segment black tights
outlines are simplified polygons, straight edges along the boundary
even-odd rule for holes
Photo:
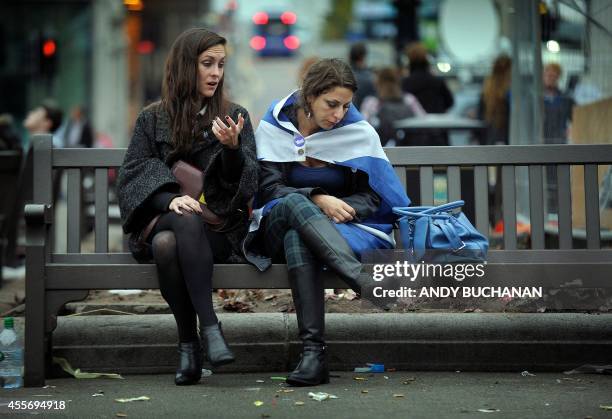
[[[223,261],[228,258],[231,252],[231,246],[224,234],[210,232],[199,215],[184,212],[182,216],[172,212],[161,215],[151,235],[153,257],[157,266],[161,293],[169,305],[176,320],[180,342],[191,342],[197,340],[196,323],[196,313],[202,326],[210,326],[218,322],[212,303],[212,284],[213,260]]]

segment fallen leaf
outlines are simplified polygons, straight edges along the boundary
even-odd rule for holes
[[[258,407],[262,406],[264,403],[265,402],[261,401],[257,400],[259,401],[255,401],[253,404]]]
[[[298,406],[300,406],[304,405],[304,402],[302,401],[296,401],[294,404]]]
[[[367,378],[361,377],[354,377],[354,380],[359,381],[368,381]]]
[[[403,398],[404,396],[404,394],[393,394],[393,397],[398,398]]]
[[[479,412],[486,413],[491,413],[500,412],[500,410],[498,409],[491,408],[488,408],[484,409],[480,409],[476,410]]]
[[[116,413],[116,417],[127,417],[129,416],[125,413]]]
[[[367,394],[369,391],[367,390],[361,390],[361,393]]]

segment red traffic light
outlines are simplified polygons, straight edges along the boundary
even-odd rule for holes
[[[292,25],[296,23],[297,19],[297,17],[295,13],[287,11],[287,12],[282,13],[280,17],[282,23],[286,25]]]
[[[147,55],[152,53],[155,49],[155,44],[151,41],[147,40],[143,40],[138,43],[137,48],[138,53],[142,55]]]
[[[285,37],[283,41],[285,47],[291,50],[294,50],[300,47],[300,41],[298,37],[294,35],[290,35],[286,37]]]
[[[268,23],[269,19],[269,17],[267,13],[263,12],[258,12],[253,15],[252,19],[255,25],[264,25]]]
[[[42,48],[42,52],[45,57],[49,57],[53,56],[56,52],[56,43],[53,39],[48,39],[43,41]]]
[[[264,49],[266,45],[266,38],[262,36],[253,36],[250,41],[250,46],[254,49],[258,51]]]

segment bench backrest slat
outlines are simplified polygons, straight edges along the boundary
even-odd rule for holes
[[[419,205],[424,206],[433,205],[434,201],[434,185],[433,166],[421,166],[419,170],[420,174],[420,190],[421,200],[420,205],[416,203],[412,205]]]
[[[108,253],[108,211],[109,207],[108,202],[108,168],[95,168],[95,224],[95,253]]]
[[[450,202],[462,199],[461,198],[461,174],[459,166],[449,166],[447,169],[447,178],[448,200]]]
[[[529,165],[529,189],[530,211],[531,237],[531,245],[533,249],[542,249],[545,247],[544,236],[544,213],[543,166],[539,165]]]
[[[587,249],[596,249],[600,247],[600,225],[599,206],[598,167],[594,164],[587,164],[584,168],[585,211],[586,223],[586,231]]]
[[[489,216],[488,193],[488,166],[474,166],[474,181],[475,205],[476,229],[487,237],[489,237]]]
[[[81,247],[81,170],[77,168],[70,168],[66,170],[67,176],[67,253],[80,253]]]
[[[394,169],[395,173],[398,178],[404,189],[405,192],[406,190],[407,184],[407,180],[406,169],[404,166],[395,166]]]
[[[557,165],[557,177],[558,199],[558,218],[559,240],[559,249],[572,249],[572,225],[571,190],[570,169],[570,165],[566,164],[562,165]]]
[[[516,214],[516,201],[515,178],[515,166],[509,165],[503,165],[501,170],[502,176],[502,208],[504,231],[504,249],[516,249],[517,245]]]

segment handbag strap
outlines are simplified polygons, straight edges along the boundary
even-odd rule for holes
[[[419,260],[423,257],[427,248],[427,239],[429,232],[431,219],[435,217],[427,216],[418,218],[414,224],[412,238],[411,237],[408,217],[402,217],[399,221],[402,244],[405,250],[411,249]],[[454,219],[449,216],[444,216],[447,218],[439,222],[434,222],[435,225],[439,227],[442,232],[447,239],[453,252],[459,251],[465,247],[465,243],[461,239],[457,233],[454,223]]]
[[[404,207],[393,207],[392,210],[395,214],[402,215],[408,215],[414,217],[419,217],[431,214],[433,215],[442,212],[446,212],[456,208],[463,207],[466,203],[462,200],[452,202],[437,206]]]
[[[426,243],[429,229],[429,220],[426,218],[420,218],[416,220],[414,227],[414,238],[413,249],[414,253],[418,260],[422,258],[425,254],[426,247]]]
[[[400,236],[402,244],[404,250],[412,249],[412,244],[410,238],[410,228],[409,222],[407,217],[403,217],[398,220],[400,231]]]
[[[460,250],[465,247],[465,243],[462,241],[457,233],[454,222],[454,218],[450,221],[447,221],[435,224],[440,227],[440,228],[448,240],[454,252]]]

